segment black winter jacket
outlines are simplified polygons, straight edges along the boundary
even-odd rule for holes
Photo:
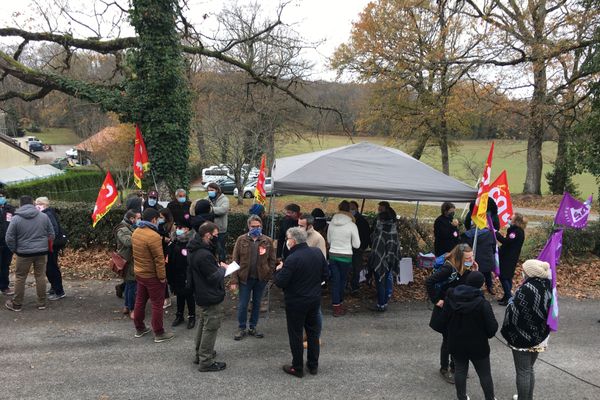
[[[354,216],[356,225],[358,229],[360,241],[360,245],[359,249],[364,251],[370,246],[371,242],[371,228],[369,225],[369,223],[363,215],[357,212]]]
[[[478,360],[489,356],[490,350],[488,339],[494,336],[498,328],[498,324],[496,320],[490,303],[485,299],[481,290],[464,284],[448,290],[442,313],[442,318],[447,331],[449,352],[456,358],[461,359]]]
[[[496,245],[496,239],[491,231],[486,228],[478,230],[477,236],[477,243],[475,259],[479,267],[479,271],[483,273],[489,273],[494,269]],[[467,244],[472,247],[474,242],[475,228],[474,228],[461,235],[461,242]]]
[[[12,205],[6,203],[2,206],[0,206],[0,246],[6,246],[5,237],[10,221],[14,215],[16,210]]]
[[[434,222],[434,253],[436,257],[442,255],[451,251],[454,247],[460,243],[460,240],[458,228],[451,224],[453,219],[441,214]]]
[[[310,247],[305,243],[301,243],[293,247],[285,260],[283,268],[275,272],[274,281],[277,286],[283,289],[286,306],[292,307],[296,308],[319,303],[321,298],[321,283],[327,280],[329,273],[328,264],[320,249],[315,247]]]
[[[182,295],[186,294],[186,285],[188,261],[188,252],[187,247],[189,240],[194,233],[190,231],[188,234],[171,241],[167,247],[167,255],[166,272],[167,280],[172,291],[177,295]]]
[[[496,235],[497,240],[502,244],[499,249],[499,265],[501,278],[513,280],[515,269],[518,262],[525,237],[523,229],[517,226],[510,226],[507,231],[506,237],[502,236],[498,231]]]
[[[224,300],[225,294],[224,278],[225,274],[225,269],[220,267],[215,256],[215,248],[211,244],[207,244],[202,241],[200,237],[196,234],[190,241],[187,248],[188,252],[188,265],[186,287],[193,288],[196,304],[200,306],[207,306],[219,304]]]
[[[294,219],[288,218],[287,217],[282,219],[280,223],[277,241],[277,248],[276,257],[284,259],[288,256],[289,252],[285,244],[286,242],[286,236],[288,228],[297,227],[298,225],[298,221]]]
[[[190,217],[190,208],[191,202],[187,201],[183,203],[179,203],[176,199],[168,203],[167,207],[172,213],[175,224],[179,224],[185,221],[189,221]]]
[[[432,329],[443,334],[446,328],[445,323],[442,317],[442,308],[435,305],[439,300],[446,300],[446,295],[448,290],[457,286],[465,283],[470,270],[465,270],[462,276],[456,272],[456,278],[450,282],[447,281],[456,270],[448,261],[439,269],[439,271],[429,276],[426,281],[426,287],[428,296],[430,300],[434,305],[429,325]],[[440,290],[436,290],[436,286],[438,283],[442,284]]]

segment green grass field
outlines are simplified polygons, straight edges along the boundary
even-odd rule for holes
[[[37,136],[43,143],[53,145],[74,145],[79,143],[83,140],[77,136],[71,129],[65,128],[43,128],[42,132],[38,133],[34,133],[26,132],[26,136]]]
[[[502,170],[506,169],[511,193],[522,193],[526,170],[526,141],[502,140],[496,140],[492,170],[492,179],[496,178]],[[450,171],[451,175],[473,186],[477,180],[477,176],[470,172],[467,165],[471,166],[477,175],[481,174],[492,141],[463,141],[450,149]],[[321,135],[317,137],[311,137],[304,140],[288,141],[276,147],[277,157],[283,157],[347,145],[352,143],[347,136],[327,135]],[[583,198],[587,198],[590,194],[594,194],[594,198],[598,199],[598,187],[593,176],[589,174],[581,174],[573,177]],[[552,169],[552,162],[555,158],[557,143],[544,141],[542,154],[544,162],[543,174]],[[441,159],[438,147],[428,147],[420,160],[435,168],[441,170]],[[354,143],[365,141],[396,148],[410,153],[405,146],[395,144],[382,137],[353,137]],[[548,185],[543,175],[542,184],[542,191],[545,195],[548,191]]]

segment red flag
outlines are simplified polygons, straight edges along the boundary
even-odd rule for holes
[[[133,162],[134,179],[136,186],[141,189],[142,187],[142,179],[144,175],[149,169],[149,165],[148,156],[139,125],[136,124],[136,133],[134,149],[134,164]]]
[[[485,166],[482,179],[481,185],[479,186],[477,198],[472,213],[472,221],[481,229],[487,226],[487,220],[486,216],[488,199],[490,187],[491,170],[494,146],[494,142],[492,142],[491,146]]]
[[[264,206],[266,203],[266,193],[264,185],[265,185],[265,177],[266,159],[266,155],[263,154],[261,161],[261,165],[254,195],[255,202]]]
[[[107,213],[117,200],[118,194],[117,190],[112,177],[109,171],[108,171],[105,179],[99,192],[94,209],[92,216],[93,224],[93,228],[101,218]]]
[[[504,227],[512,217],[513,213],[513,209],[512,202],[507,179],[506,171],[504,170],[500,175],[490,186],[489,196],[494,199],[498,207],[498,214],[500,223],[500,227]]]

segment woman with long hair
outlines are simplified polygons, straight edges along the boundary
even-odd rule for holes
[[[472,248],[466,244],[459,244],[453,248],[447,256],[444,264],[438,268],[435,268],[433,274],[427,278],[426,283],[427,295],[434,306],[430,322],[430,327],[443,335],[443,339],[440,351],[440,373],[444,379],[450,383],[454,383],[454,364],[450,357],[447,338],[447,333],[442,313],[444,303],[448,289],[466,283],[466,278],[471,270],[477,270],[478,266],[474,259]]]

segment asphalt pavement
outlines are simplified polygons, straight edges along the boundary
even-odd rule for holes
[[[373,313],[367,310],[369,299],[360,299],[346,316],[334,319],[324,299],[324,319],[319,374],[300,379],[284,374],[280,366],[291,361],[280,291],[274,290],[267,320],[264,313],[258,327],[266,334],[264,339],[249,337],[239,342],[232,340],[236,328],[234,302],[227,300],[227,313],[216,344],[218,360],[227,362],[227,370],[215,373],[200,373],[192,363],[195,332],[183,326],[175,328],[175,340],[155,345],[150,334],[136,340],[132,322],[119,313],[121,301],[114,296],[114,281],[67,281],[66,286],[68,297],[53,303],[43,312],[35,308],[35,290],[29,286],[22,313],[0,310],[0,380],[3,386],[0,397],[6,399],[353,399],[456,399],[453,386],[442,380],[438,373],[440,335],[428,328],[430,312],[424,302],[391,303],[386,313]],[[551,336],[548,351],[539,357],[600,386],[599,301],[581,301],[561,299],[561,330]],[[600,399],[600,391],[538,360],[536,367],[536,399]],[[498,400],[511,399],[516,390],[511,352],[498,339],[491,339],[492,372]],[[476,375],[472,370],[468,382],[468,391],[472,400],[484,399]],[[174,312],[172,307],[165,313],[165,324],[170,327]],[[501,324],[504,309],[494,304],[496,315]]]

